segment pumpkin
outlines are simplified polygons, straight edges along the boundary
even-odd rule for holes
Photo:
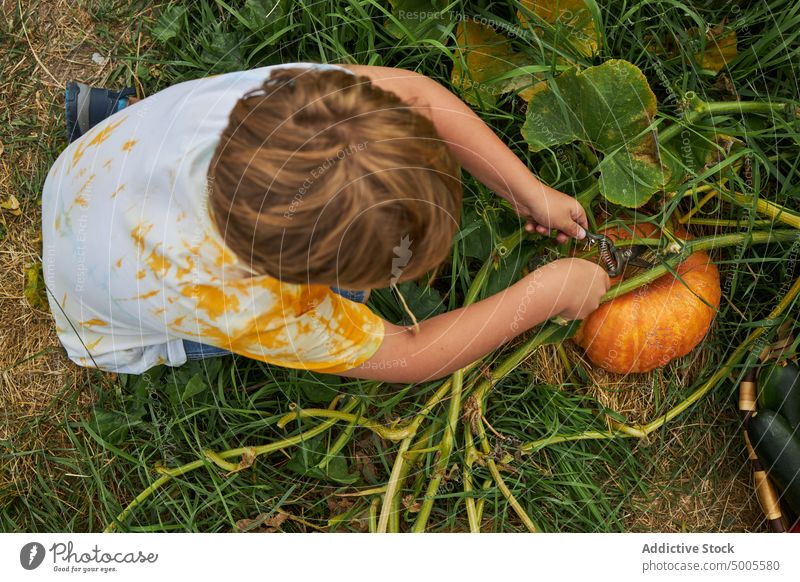
[[[675,269],[682,281],[670,272],[646,285],[603,304],[582,322],[574,339],[585,350],[588,357],[593,363],[609,371],[622,374],[648,372],[690,352],[705,336],[719,306],[721,295],[719,271],[705,252],[695,252]],[[649,222],[630,227],[639,238],[660,238],[660,231]],[[629,239],[632,235],[624,227],[604,229],[603,233],[615,240]],[[677,236],[684,239],[689,237],[685,232],[675,232]],[[611,282],[617,282],[621,277],[615,277]]]

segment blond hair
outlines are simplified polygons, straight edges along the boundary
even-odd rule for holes
[[[417,278],[447,258],[453,237],[458,228],[462,193],[458,163],[430,120],[407,105],[393,93],[373,86],[369,78],[335,70],[310,71],[302,68],[276,69],[259,90],[248,93],[236,103],[209,167],[210,211],[228,247],[254,271],[291,283],[336,285],[347,289],[366,289]]]

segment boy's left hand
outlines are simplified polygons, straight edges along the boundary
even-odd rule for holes
[[[580,240],[585,238],[588,224],[584,209],[576,199],[560,192],[540,182],[535,189],[529,190],[521,194],[514,194],[513,198],[509,200],[519,215],[527,219],[526,230],[548,236],[551,230],[557,230],[556,240],[560,243],[566,242],[570,236]]]

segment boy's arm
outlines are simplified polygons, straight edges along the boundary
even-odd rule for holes
[[[370,77],[374,85],[397,94],[407,104],[432,120],[438,132],[447,143],[462,166],[484,184],[511,203],[519,214],[528,218],[528,230],[535,230],[541,234],[549,234],[551,228],[558,230],[557,240],[564,243],[569,235],[582,239],[588,226],[584,210],[575,199],[549,187],[538,180],[527,167],[473,111],[469,106],[443,86],[427,76],[401,69],[360,65],[341,65],[353,72]]]
[[[596,264],[580,259],[562,259],[548,264],[530,274],[505,290],[472,305],[433,317],[420,323],[418,334],[413,335],[409,329],[386,322],[383,342],[374,356],[359,367],[340,373],[345,376],[391,382],[422,382],[442,377],[468,365],[528,329],[556,315],[562,315],[570,319],[581,319],[597,308],[600,298],[608,289],[610,282],[604,270]]]

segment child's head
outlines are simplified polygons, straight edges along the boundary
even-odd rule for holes
[[[428,118],[410,108],[394,94],[371,85],[369,77],[352,75],[343,71],[290,68],[275,70],[261,90],[246,95],[235,105],[209,168],[211,214],[228,247],[255,271],[293,283],[334,285],[348,289],[384,287],[393,282],[415,279],[445,259],[458,226],[462,191],[458,164]]]

